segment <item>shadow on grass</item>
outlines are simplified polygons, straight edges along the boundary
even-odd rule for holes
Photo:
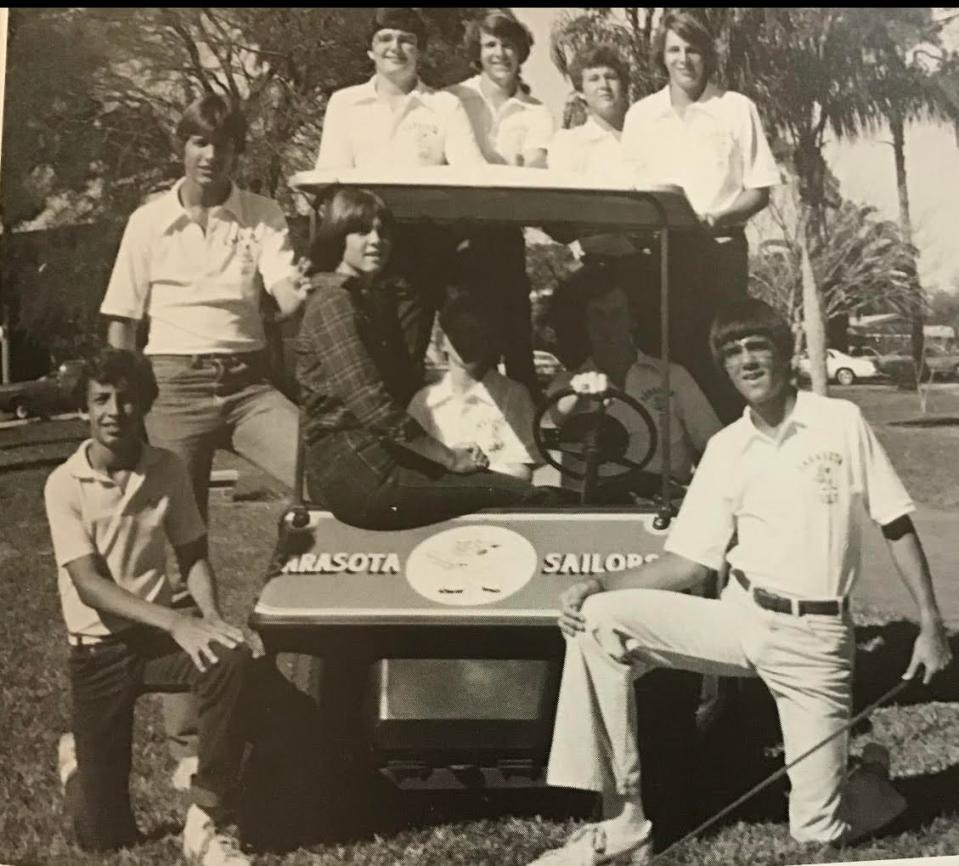
[[[362,756],[344,763],[341,755],[330,755],[332,738],[321,730],[316,704],[272,669],[260,691],[257,746],[248,765],[244,790],[245,838],[261,850],[287,850],[317,842],[344,842],[438,824],[511,816],[543,815],[554,819],[590,817],[597,803],[594,795],[562,789],[532,788],[508,791],[400,792],[374,772]],[[637,683],[644,798],[661,847],[680,837],[783,767],[781,734],[774,701],[759,679],[725,680],[730,699],[718,720],[704,736],[696,733],[694,715],[699,699],[700,677],[683,672],[654,671]],[[857,628],[857,669],[854,701],[856,713],[898,683],[910,657],[917,627],[902,621]],[[937,816],[955,813],[959,807],[959,766],[932,774],[894,781],[911,806],[883,835],[917,829]],[[787,822],[788,781],[784,776],[724,818],[709,834],[736,822]],[[959,687],[953,674],[927,688],[917,684],[899,694],[896,705],[959,700]],[[855,733],[871,729],[867,719]],[[954,650],[959,656],[959,639],[954,639]]]

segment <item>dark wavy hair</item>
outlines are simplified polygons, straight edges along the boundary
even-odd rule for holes
[[[233,141],[236,154],[244,152],[247,128],[247,122],[243,113],[234,101],[218,94],[208,93],[195,100],[184,110],[176,129],[176,137],[182,143],[195,134],[214,140],[229,139]]]
[[[370,190],[352,187],[334,187],[326,193],[320,205],[320,221],[310,248],[309,256],[312,272],[325,272],[334,271],[342,261],[346,236],[354,232],[368,232],[376,220],[380,221],[388,237],[392,236],[394,221],[393,214],[383,200]]]
[[[388,8],[376,8],[370,20],[367,42],[372,43],[373,38],[378,31],[385,29],[392,29],[412,33],[416,36],[418,49],[424,52],[427,46],[427,29],[424,21],[420,14],[413,8]]]
[[[602,67],[612,68],[617,74],[624,87],[628,90],[630,79],[630,66],[616,47],[608,43],[600,43],[577,52],[570,63],[568,72],[570,80],[576,91],[581,92],[583,75],[586,70]]]
[[[718,57],[713,36],[699,18],[687,12],[671,12],[665,16],[653,40],[652,53],[653,63],[665,74],[669,75],[665,62],[665,44],[667,33],[673,32],[697,48],[703,55],[705,76],[706,80],[718,69]]]
[[[77,391],[82,394],[85,403],[90,381],[101,384],[117,386],[123,383],[130,389],[138,406],[144,414],[150,410],[158,394],[158,388],[151,363],[148,358],[138,352],[106,346],[99,349],[85,359]]]
[[[729,342],[743,339],[752,336],[763,336],[771,341],[785,363],[791,361],[793,348],[793,336],[788,322],[780,312],[767,303],[757,298],[748,297],[729,302],[720,307],[711,325],[709,339],[710,349],[714,362],[723,369],[722,347]]]
[[[475,70],[481,71],[480,59],[482,34],[488,33],[504,41],[509,41],[518,49],[520,66],[528,59],[534,40],[531,31],[510,12],[505,9],[494,9],[481,16],[470,21],[466,28],[464,39],[464,46],[471,64]]]

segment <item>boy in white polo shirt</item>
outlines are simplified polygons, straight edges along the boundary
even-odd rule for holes
[[[751,297],[721,309],[710,332],[712,353],[749,405],[740,419],[711,438],[661,557],[637,570],[577,584],[563,595],[560,626],[568,640],[548,774],[550,784],[603,791],[609,815],[615,802],[621,810],[616,818],[582,828],[563,848],[544,855],[537,863],[566,864],[601,862],[631,855],[633,864],[652,860],[651,828],[641,801],[633,680],[657,666],[730,676],[759,676],[768,686],[778,707],[787,764],[845,726],[850,716],[855,638],[847,600],[860,569],[860,523],[865,513],[881,526],[896,567],[919,606],[920,629],[904,679],[912,679],[923,666],[925,683],[950,663],[951,655],[921,544],[909,516],[914,507],[878,441],[854,404],[795,390],[791,383],[791,332],[785,320],[769,306]],[[861,768],[846,778],[848,736],[842,733],[790,769],[790,833],[801,842],[844,843],[874,831],[894,815],[868,799],[880,781]],[[680,594],[727,559],[734,575],[719,601]]]
[[[129,219],[100,312],[109,319],[107,338],[114,347],[134,349],[141,320],[149,320],[149,336],[143,351],[151,358],[160,393],[144,423],[152,445],[173,451],[186,463],[202,518],[207,519],[209,477],[216,448],[230,447],[291,489],[294,484],[298,410],[272,383],[261,309],[264,292],[272,296],[284,317],[297,313],[310,288],[297,271],[285,217],[276,201],[238,188],[230,177],[245,144],[246,118],[230,100],[209,93],[193,102],[185,111],[177,127],[185,176],[170,190],[137,209]],[[173,781],[178,788],[184,784],[195,755],[194,721],[188,697],[178,695],[163,699],[170,751],[181,763]]]
[[[439,314],[450,369],[438,383],[423,388],[412,398],[407,411],[429,434],[449,447],[474,445],[488,457],[490,470],[530,481],[533,467],[538,465],[532,427],[535,409],[527,388],[497,372],[496,363],[500,355],[498,334],[492,322],[471,296],[466,294],[451,298]]]
[[[336,91],[330,97],[324,117],[322,136],[315,166],[317,170],[368,168],[402,172],[406,168],[443,165],[469,168],[486,164],[463,105],[454,94],[430,87],[419,78],[419,61],[427,47],[427,28],[421,15],[413,8],[375,8],[370,19],[368,55],[374,66],[374,74],[368,81]],[[405,279],[397,309],[410,353],[418,367],[422,364],[432,331],[434,315],[441,303],[449,275],[455,243],[448,228],[418,223],[413,226],[396,226],[389,270]]]
[[[199,706],[199,755],[183,839],[184,854],[190,864],[237,866],[250,862],[223,829],[230,819],[229,801],[244,747],[240,701],[251,657],[240,630],[221,618],[213,573],[206,558],[206,533],[185,467],[176,455],[141,442],[141,422],[158,390],[149,364],[144,358],[126,350],[107,349],[88,364],[86,392],[91,438],[49,476],[45,489],[45,503],[58,569],[59,592],[71,650],[69,661],[76,763],[61,749],[61,769],[70,813],[80,846],[91,851],[113,850],[139,841],[128,790],[134,702],[140,693],[191,690]],[[202,617],[184,615],[172,608],[166,560],[166,543],[172,544],[180,568]]]

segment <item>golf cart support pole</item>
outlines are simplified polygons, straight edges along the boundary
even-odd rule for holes
[[[658,234],[660,263],[659,274],[661,346],[663,391],[664,395],[660,410],[661,474],[661,489],[662,503],[654,524],[657,529],[666,529],[672,521],[671,493],[671,457],[670,438],[671,434],[670,411],[670,375],[669,364],[670,356],[669,333],[669,234],[668,217],[665,208],[656,196],[644,191],[633,191],[634,196],[650,203],[659,218]]]

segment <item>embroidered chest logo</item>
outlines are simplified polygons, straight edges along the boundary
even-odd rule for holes
[[[825,504],[835,504],[839,499],[841,472],[843,458],[840,453],[828,451],[811,455],[803,460],[800,465],[801,470],[812,477],[820,501]]]

